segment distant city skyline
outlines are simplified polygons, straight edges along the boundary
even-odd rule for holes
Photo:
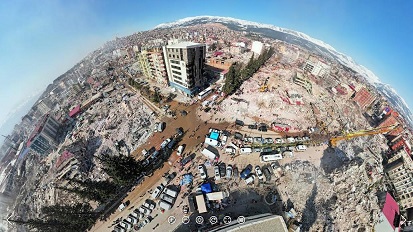
[[[410,71],[413,37],[413,29],[410,23],[413,19],[410,10],[413,6],[413,2],[407,1],[379,1],[374,3],[353,1],[282,1],[275,3],[243,1],[211,1],[194,3],[190,1],[158,1],[139,2],[131,1],[46,1],[41,3],[30,1],[0,2],[0,34],[0,65],[0,134],[9,134],[10,130],[19,119],[9,120],[16,108],[27,101],[27,97],[41,92],[56,78],[67,71],[89,53],[101,46],[109,40],[144,30],[149,30],[159,24],[173,21],[190,16],[207,15],[225,16],[278,26],[302,32],[331,45],[338,51],[352,57],[355,61],[371,70],[384,82],[393,86],[409,106],[413,106],[413,94],[410,89],[413,84],[413,78],[410,78]],[[6,121],[12,122],[13,125],[4,125]]]

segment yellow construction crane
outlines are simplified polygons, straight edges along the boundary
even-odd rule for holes
[[[380,134],[388,132],[398,127],[400,125],[396,124],[394,125],[389,126],[385,127],[382,127],[364,130],[357,131],[355,132],[351,132],[344,135],[332,137],[329,142],[329,144],[331,147],[335,147],[336,146],[338,141],[351,139],[353,138],[370,135]]]

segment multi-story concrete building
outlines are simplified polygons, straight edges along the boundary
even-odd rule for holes
[[[316,57],[312,56],[310,56],[308,60],[306,62],[303,68],[303,70],[310,73],[315,76],[323,77],[324,76],[330,71],[331,67],[322,60]]]
[[[376,96],[375,96],[368,91],[365,87],[362,87],[355,95],[353,99],[362,109],[366,108],[372,104],[376,99]]]
[[[149,61],[148,56],[148,51],[144,50],[137,54],[137,58],[139,66],[140,69],[144,76],[148,78],[151,78],[151,74]]]
[[[42,99],[44,100],[40,100],[36,105],[36,107],[37,111],[38,111],[43,115],[47,113],[51,110],[53,106],[51,102],[47,99]]]
[[[389,159],[389,163],[383,168],[392,184],[393,187],[397,193],[395,197],[403,208],[405,209],[413,207],[413,163],[412,159],[408,153],[404,149],[400,149],[397,153],[395,153],[393,157]]]
[[[55,118],[48,114],[43,117],[30,136],[27,143],[27,147],[36,152],[45,156],[48,152],[57,147],[58,143],[58,138],[61,126],[61,125]]]
[[[293,82],[298,85],[306,89],[308,93],[312,93],[312,85],[310,81],[306,78],[304,77],[303,73],[299,72],[297,72],[295,76],[293,78]]]
[[[167,74],[163,55],[162,50],[159,48],[154,48],[149,51],[148,50],[144,50],[138,53],[137,56],[139,66],[144,76],[152,79],[159,83],[163,84],[167,84]]]
[[[167,73],[164,59],[163,54],[161,49],[154,49],[148,53],[148,57],[150,69],[151,76],[156,82],[167,85]]]
[[[204,70],[204,66],[206,55],[206,45],[197,43],[189,42],[179,42],[181,43],[171,44],[163,47],[163,52],[164,54],[166,67],[168,75],[169,85],[177,89],[186,95],[190,96],[197,92],[204,87],[205,83]]]

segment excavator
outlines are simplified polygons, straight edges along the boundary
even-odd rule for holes
[[[260,86],[260,92],[268,92],[269,88],[268,90],[268,85],[267,84],[270,77],[267,77],[263,84]]]
[[[337,143],[338,142],[342,140],[348,140],[353,138],[365,136],[369,135],[382,134],[390,131],[398,127],[400,125],[396,124],[394,125],[393,125],[385,127],[381,127],[370,129],[362,130],[348,133],[343,135],[332,137],[329,142],[330,147],[336,147]]]

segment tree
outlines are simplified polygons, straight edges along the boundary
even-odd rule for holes
[[[245,80],[251,77],[254,73],[258,71],[261,66],[271,57],[274,52],[272,48],[263,51],[256,59],[253,54],[246,66],[242,68],[242,64],[233,64],[228,71],[223,88],[223,92],[228,95],[234,93],[242,84]]]
[[[42,208],[42,218],[30,219],[26,221],[20,220],[10,220],[18,224],[26,225],[32,229],[43,232],[64,232],[81,231],[85,231],[93,225],[98,216],[99,212],[94,212],[89,204],[78,203],[74,205],[59,205],[47,206]]]
[[[104,203],[116,196],[118,192],[119,186],[114,183],[107,180],[105,181],[99,181],[89,180],[81,181],[76,179],[72,179],[68,181],[76,186],[72,188],[60,187],[57,188],[67,191],[75,193],[82,198],[96,201],[100,203]]]
[[[141,173],[142,169],[140,163],[134,158],[130,156],[126,156],[122,155],[116,156],[107,154],[103,154],[97,158],[103,165],[103,169],[113,180],[117,184],[122,186],[126,186],[132,184]]]

